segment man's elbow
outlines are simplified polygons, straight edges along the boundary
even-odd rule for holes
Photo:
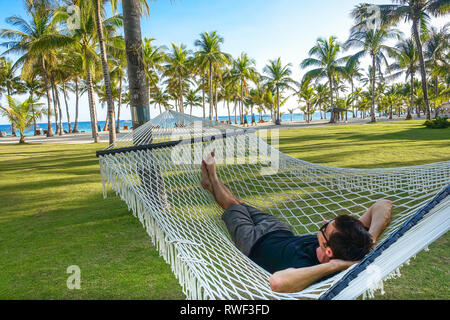
[[[283,279],[279,274],[275,273],[273,273],[269,280],[271,289],[271,290],[275,292],[283,292],[284,286]]]
[[[389,221],[391,218],[393,206],[393,202],[390,200],[386,199],[383,199],[379,200],[379,205],[383,207],[385,209],[384,211],[384,215],[385,219]]]

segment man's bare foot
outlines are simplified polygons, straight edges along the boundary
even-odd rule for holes
[[[211,192],[213,192],[212,187],[211,181],[210,181],[208,172],[205,161],[202,161],[201,168],[202,175],[201,186],[205,189]]]
[[[217,181],[218,179],[216,170],[215,153],[213,152],[211,152],[211,154],[207,156],[203,162],[204,162],[209,176],[209,180],[212,182]]]

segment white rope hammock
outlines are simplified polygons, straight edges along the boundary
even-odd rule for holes
[[[98,152],[105,198],[106,185],[110,185],[139,219],[162,256],[170,265],[188,299],[354,299],[364,294],[371,297],[375,289],[382,289],[382,280],[399,274],[400,266],[447,231],[450,225],[450,161],[418,166],[386,169],[348,169],[322,166],[293,158],[273,148],[251,130],[244,131],[231,126],[171,111],[167,111],[134,131],[106,149]],[[295,234],[316,234],[323,220],[342,214],[348,214],[359,217],[379,198],[391,199],[394,204],[393,219],[375,249],[359,263],[327,280],[317,283],[298,293],[286,294],[272,292],[269,285],[270,274],[241,253],[234,245],[221,218],[223,211],[215,202],[212,196],[200,186],[200,164],[203,156],[215,150],[218,174],[231,191],[248,204],[275,215],[292,226]],[[276,171],[270,169],[275,159],[278,164]]]

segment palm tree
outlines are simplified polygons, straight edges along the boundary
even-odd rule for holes
[[[109,48],[112,57],[111,62],[112,63],[111,78],[119,83],[119,92],[117,104],[117,114],[116,129],[116,133],[120,133],[120,119],[122,100],[122,95],[123,83],[126,78],[126,73],[125,69],[126,61],[125,42],[122,36],[116,36],[113,41],[113,48]]]
[[[290,121],[293,122],[293,112],[296,110],[293,108],[288,108],[288,111],[290,115]]]
[[[143,54],[147,84],[149,91],[149,96],[151,95],[152,89],[156,89],[157,84],[159,80],[158,72],[163,72],[164,68],[162,63],[166,60],[165,50],[167,50],[166,46],[162,46],[156,47],[151,44],[156,39],[152,38],[144,38],[142,50],[143,50]]]
[[[32,125],[33,121],[41,117],[44,112],[44,109],[38,109],[39,104],[35,98],[35,100],[30,97],[21,103],[13,99],[11,96],[7,95],[8,105],[10,106],[6,107],[0,106],[0,114],[8,118],[10,122],[14,123],[14,126],[19,130],[20,134],[20,143],[25,143],[25,137],[24,133],[26,129]]]
[[[57,24],[59,20],[54,17],[52,9],[41,5],[37,6],[27,5],[27,12],[31,18],[29,22],[18,16],[14,16],[7,18],[7,22],[15,27],[15,29],[2,29],[0,32],[0,37],[7,40],[1,44],[8,49],[2,54],[18,54],[19,56],[14,65],[16,67],[22,65],[22,75],[29,73],[38,65],[40,65],[41,75],[44,81],[44,87],[46,92],[48,108],[47,112],[48,124],[47,136],[53,136],[53,130],[51,124],[51,100],[48,75],[47,70],[54,49],[70,45],[75,42],[75,38],[60,33],[57,29]]]
[[[9,97],[16,93],[17,90],[20,85],[20,77],[16,75],[16,69],[13,64],[11,60],[1,57],[0,66],[0,87],[6,88],[6,92]],[[15,128],[13,123],[11,121],[11,135],[16,136]],[[0,94],[1,97],[1,91]]]
[[[291,85],[295,82],[291,77],[290,79],[291,71],[290,67],[293,65],[290,63],[284,66],[281,61],[281,57],[274,60],[270,60],[268,64],[264,67],[263,72],[268,75],[264,78],[276,89],[276,107],[277,105],[276,114],[276,120],[275,125],[281,125],[280,116],[280,93],[284,90],[289,88],[292,89]]]
[[[29,95],[31,100],[39,100],[43,94],[43,90],[41,82],[39,81],[34,77],[32,78],[34,79],[24,81],[24,86]],[[37,130],[36,117],[33,117],[34,135],[37,135]],[[34,104],[31,105],[32,111],[34,114]]]
[[[377,29],[370,29],[358,22],[354,27],[352,27],[350,36],[345,45],[346,48],[355,48],[362,49],[349,58],[350,63],[353,63],[353,61],[358,60],[362,57],[368,54],[371,58],[372,76],[370,83],[370,86],[372,91],[371,118],[371,122],[376,122],[375,107],[375,84],[376,86],[375,76],[377,72],[381,72],[381,65],[384,64],[389,67],[389,64],[385,55],[393,49],[385,43],[392,38],[400,39],[401,32],[395,29],[391,29],[385,26]],[[357,10],[354,14],[355,20],[359,22],[360,17]]]
[[[185,106],[189,106],[190,108],[190,116],[192,116],[192,108],[195,107],[200,107],[202,104],[202,98],[198,96],[197,95],[197,90],[194,90],[190,89],[187,94],[186,97],[186,101],[184,102]]]
[[[200,34],[200,39],[196,40],[194,45],[200,49],[195,54],[196,58],[195,61],[199,69],[207,72],[208,76],[209,98],[210,109],[209,112],[209,119],[212,120],[214,98],[213,100],[213,81],[214,73],[219,73],[221,68],[225,65],[229,64],[231,60],[231,56],[221,51],[220,45],[223,44],[224,40],[215,30],[211,32],[204,32]]]
[[[256,73],[255,65],[255,61],[253,59],[249,58],[247,54],[243,52],[233,63],[232,71],[230,72],[233,79],[237,82],[239,86],[239,90],[240,100],[239,99],[240,107],[239,106],[240,114],[240,122],[243,123],[243,118],[244,100],[247,94],[248,88],[248,82],[254,78]]]
[[[311,48],[308,54],[310,57],[303,60],[300,64],[301,68],[316,67],[305,74],[303,79],[317,79],[319,80],[324,78],[328,80],[329,86],[329,95],[331,107],[334,103],[333,94],[333,85],[336,75],[344,73],[344,65],[346,61],[345,57],[338,58],[338,56],[341,50],[341,45],[337,42],[336,37],[332,36],[327,40],[322,38],[318,39],[315,46]],[[331,117],[330,122],[335,122],[334,113],[331,113]]]
[[[178,46],[172,43],[171,50],[167,55],[164,75],[168,78],[168,85],[172,87],[177,94],[179,110],[182,114],[184,111],[184,107],[183,98],[185,90],[187,86],[186,82],[189,80],[190,76],[191,62],[190,55],[191,51],[187,50],[185,45],[181,44]]]
[[[395,50],[392,52],[392,56],[396,59],[395,63],[391,65],[391,71],[398,71],[392,75],[393,79],[401,75],[401,74],[405,74],[406,79],[410,78],[410,106],[407,110],[407,120],[412,119],[411,111],[413,107],[414,101],[414,76],[418,69],[419,65],[419,59],[418,52],[416,48],[415,43],[411,38],[406,40],[402,40],[395,46]]]
[[[306,123],[309,123],[311,119],[310,117],[312,114],[313,107],[317,99],[317,96],[314,87],[310,85],[311,80],[309,79],[304,79],[299,85],[299,89],[294,93],[297,95],[299,103],[304,102],[306,105],[305,114],[306,112]]]
[[[351,94],[353,94],[354,90],[354,82],[355,80],[359,80],[362,76],[361,68],[358,66],[360,65],[359,61],[355,60],[351,60],[349,59],[344,69],[344,76],[349,82],[351,86]],[[352,107],[353,117],[355,117],[355,111],[353,105]]]
[[[161,106],[165,107],[167,111],[169,108],[170,110],[169,99],[170,101],[170,96],[157,87],[152,93],[150,103],[152,103],[158,105],[159,107],[160,114],[162,113]]]
[[[445,82],[445,78],[450,72],[450,64],[448,51],[450,48],[450,32],[449,34],[450,22],[438,30],[432,27],[428,40],[424,44],[424,54],[426,61],[426,65],[432,78],[432,84],[433,90],[430,99],[434,101],[435,117],[437,117],[439,113],[438,102],[440,94],[440,80]]]
[[[233,100],[234,102],[235,97],[239,95],[238,93],[239,91],[239,85],[237,81],[236,82],[230,70],[224,74],[224,75],[222,79],[222,97],[225,102],[227,106],[228,116],[228,120],[231,125],[231,119],[230,104]],[[236,118],[235,121],[237,120]]]
[[[147,88],[146,79],[145,66],[143,57],[140,18],[142,13],[149,13],[149,8],[146,1],[136,0],[122,0],[123,18],[124,34],[126,46],[128,77],[130,96],[130,103],[133,127],[135,129],[150,119],[149,102],[149,93]],[[113,9],[117,7],[117,0],[111,1]]]
[[[426,109],[426,116],[428,120],[431,118],[431,113],[428,98],[428,93],[426,71],[421,37],[421,33],[428,33],[427,22],[430,18],[430,15],[435,17],[442,16],[450,12],[450,6],[447,0],[394,0],[392,1],[397,4],[383,5],[379,6],[381,10],[383,20],[387,24],[392,23],[396,23],[402,20],[410,21],[412,25],[412,34],[415,42],[419,57],[419,63],[422,82],[422,87],[424,102]],[[362,16],[366,10],[366,6],[362,5],[357,9]]]
[[[323,109],[323,106],[327,105],[328,102],[330,98],[329,95],[329,91],[326,84],[320,84],[320,83],[315,86],[316,96],[316,104],[318,107],[320,113],[320,117],[321,119],[325,118],[326,121],[327,117],[326,110]],[[323,110],[323,115],[322,113]]]
[[[73,30],[72,37],[77,41],[73,48],[72,53],[81,63],[82,72],[85,82],[88,95],[88,100],[91,122],[92,136],[97,144],[99,140],[98,133],[98,126],[97,113],[94,98],[94,85],[100,77],[98,68],[100,60],[96,50],[96,32],[95,19],[92,13],[92,3],[85,1],[80,1],[80,23],[79,28]],[[65,16],[66,19],[69,16]]]
[[[113,99],[111,89],[111,82],[109,69],[107,61],[102,18],[103,14],[103,1],[99,0],[95,0],[95,6],[94,10],[97,29],[97,35],[99,43],[101,60],[107,104],[107,118],[109,125],[109,143],[111,144],[115,143],[116,139],[115,112]],[[118,26],[121,24],[121,19],[117,17],[113,17]]]

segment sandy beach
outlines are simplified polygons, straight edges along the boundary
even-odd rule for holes
[[[284,122],[280,125],[276,125],[271,122],[260,123],[252,126],[244,126],[247,127],[251,127],[257,130],[262,130],[298,128],[305,128],[329,126],[361,124],[365,124],[369,122],[371,118],[360,119],[362,118],[348,118],[348,122],[339,122],[335,124],[331,124],[326,120],[315,120],[309,123],[304,121]],[[25,139],[26,143],[35,144],[80,144],[93,143],[93,139],[90,132],[85,132],[81,133],[73,133],[61,135],[54,135],[53,137],[39,136],[27,136]],[[0,137],[0,144],[18,144],[20,137],[9,137]],[[404,116],[400,117],[394,116],[392,120],[389,120],[388,117],[377,117],[377,122],[384,122],[404,120]],[[99,132],[99,142],[108,142],[109,138],[107,131]],[[117,134],[117,140],[131,132],[130,130],[123,130]],[[236,127],[245,127],[242,125],[239,125]],[[425,120],[423,116],[421,119]],[[418,119],[415,116],[414,119]]]

